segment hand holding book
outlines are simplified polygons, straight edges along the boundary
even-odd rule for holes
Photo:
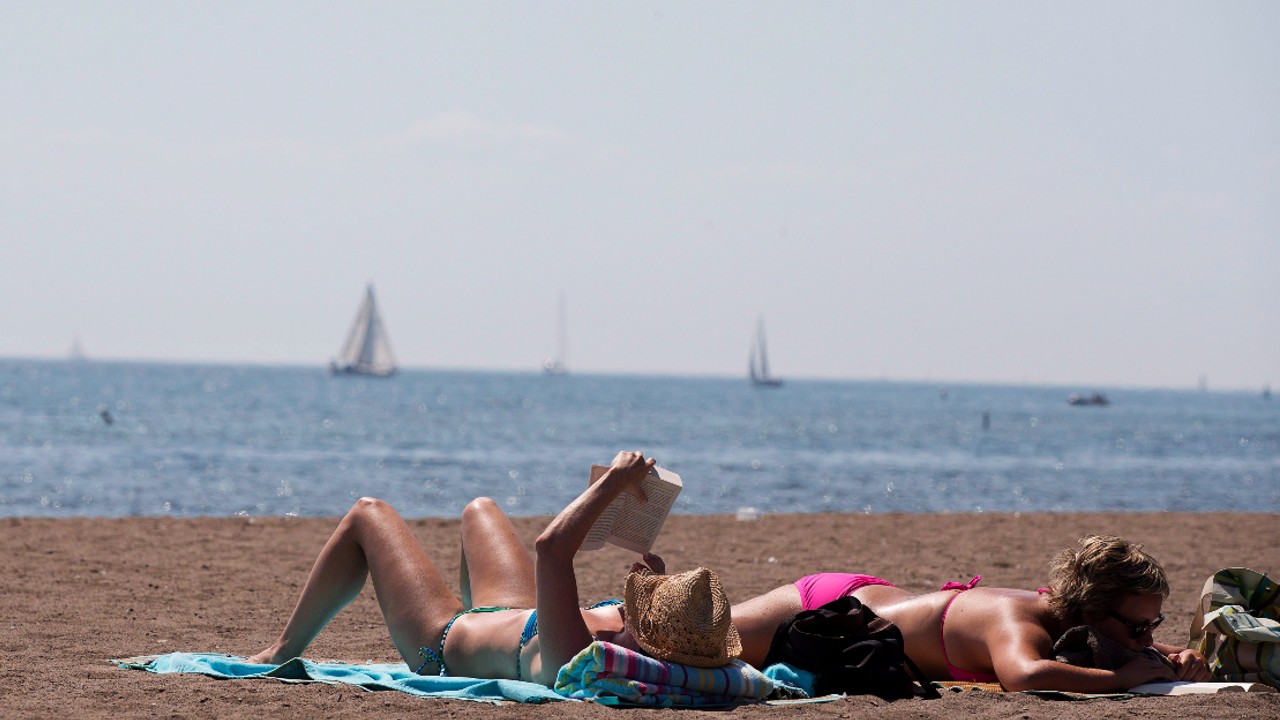
[[[611,465],[606,467],[594,465],[588,484],[592,485],[601,480],[607,472],[611,484],[620,485],[622,490],[629,493],[637,500],[643,503],[648,499],[642,485],[644,477],[653,471],[656,461],[652,458],[646,458],[641,453],[621,451],[615,457]]]
[[[636,485],[618,495],[599,517],[589,531],[581,547],[584,551],[602,548],[607,543],[640,553],[647,553],[653,546],[665,520],[682,488],[682,481],[678,475],[662,468],[650,466],[647,473],[641,477]],[[612,468],[593,464],[589,482],[597,482]]]

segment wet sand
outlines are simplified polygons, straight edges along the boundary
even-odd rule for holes
[[[162,676],[116,668],[110,658],[179,651],[249,654],[266,645],[279,630],[318,551],[337,519],[131,519],[0,519],[0,649],[7,659],[0,671],[0,714],[27,717],[245,717],[308,718],[320,716],[518,718],[601,718],[621,712],[585,703],[492,706],[478,703],[420,699],[393,692],[370,693],[353,688],[260,681],[222,681],[199,676]],[[718,569],[731,600],[744,599],[813,572],[837,570],[876,573],[912,591],[931,591],[947,581],[983,575],[983,585],[1034,588],[1043,584],[1051,554],[1083,535],[1102,531],[1139,541],[1166,566],[1173,589],[1157,640],[1183,645],[1204,580],[1220,567],[1243,566],[1280,573],[1280,516],[1273,514],[1151,514],[777,515],[743,523],[727,517],[671,517],[658,548],[673,572],[702,564]],[[1020,693],[946,694],[941,700],[885,702],[868,696],[794,707],[743,706],[732,711],[734,717],[836,718],[1183,717],[1280,717],[1280,693],[1056,702]],[[369,586],[358,600],[333,622],[306,654],[312,659],[397,662]],[[632,556],[610,548],[581,556],[579,574],[585,602],[616,596]],[[458,566],[457,520],[411,520],[415,533],[455,584]],[[519,518],[516,523],[530,545],[547,518]],[[726,717],[723,711],[689,711],[682,714]]]

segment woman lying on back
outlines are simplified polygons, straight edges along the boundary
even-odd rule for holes
[[[317,557],[296,606],[277,640],[248,661],[275,664],[301,655],[327,623],[359,594],[366,580],[371,578],[392,641],[404,661],[418,673],[532,681],[552,687],[560,667],[598,638],[666,660],[707,667],[725,665],[742,650],[729,616],[729,605],[714,573],[703,568],[667,577],[658,557],[651,558],[653,568],[637,563],[625,580],[625,599],[581,609],[573,561],[593,523],[614,498],[626,490],[644,499],[638,483],[655,464],[638,453],[621,452],[605,474],[558,514],[536,541],[536,564],[518,537],[510,520],[492,500],[481,497],[468,505],[462,515],[461,598],[456,597],[402,518],[386,502],[364,497],[344,517]]]
[[[743,641],[742,659],[757,666],[763,662],[776,627],[801,611],[814,608],[843,595],[853,595],[875,613],[890,620],[903,631],[906,653],[932,681],[998,682],[1007,690],[1043,689],[1082,692],[1119,692],[1146,682],[1210,679],[1204,658],[1194,651],[1153,642],[1152,632],[1165,619],[1160,609],[1170,590],[1162,566],[1138,546],[1115,536],[1091,536],[1080,541],[1080,549],[1061,551],[1051,567],[1049,587],[1037,591],[977,587],[979,576],[968,583],[948,583],[940,591],[915,595],[874,576],[837,573],[813,575],[733,607],[733,619]],[[1084,624],[1136,654],[1132,660],[1115,670],[1079,667],[1055,660],[1054,644],[1067,630]],[[1140,653],[1151,646],[1169,662]]]

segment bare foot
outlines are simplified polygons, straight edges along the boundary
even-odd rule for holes
[[[245,659],[247,663],[256,664],[263,664],[278,665],[282,661],[278,658],[278,654],[273,647],[264,650]]]

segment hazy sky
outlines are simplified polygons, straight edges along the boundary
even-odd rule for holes
[[[534,370],[555,348],[557,295],[567,299],[570,369],[586,372],[742,375],[755,317],[765,316],[774,370],[783,377],[889,378],[1194,387],[1202,375],[1214,388],[1280,385],[1280,2],[610,2],[0,2],[0,356],[63,357],[78,334],[89,357],[324,365],[339,350],[366,283],[374,281],[395,352],[403,366]]]

